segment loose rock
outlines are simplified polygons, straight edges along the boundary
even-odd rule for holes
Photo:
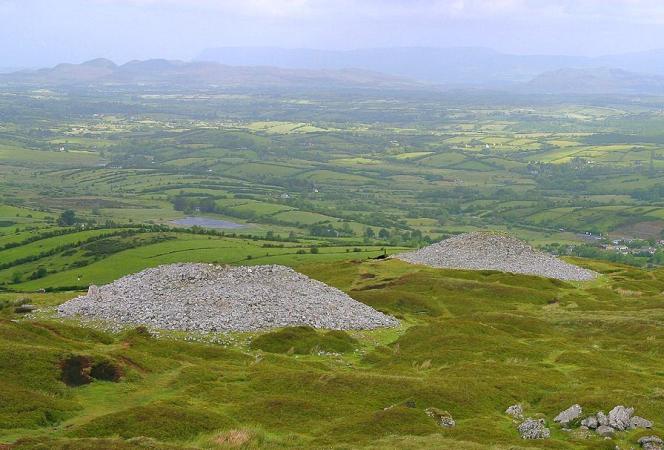
[[[634,411],[634,408],[627,408],[621,405],[620,405],[613,408],[609,413],[608,417],[609,421],[609,425],[616,430],[623,431],[631,428],[630,420]]]
[[[18,314],[25,314],[33,312],[38,308],[34,305],[30,304],[21,304],[23,305],[19,305],[14,308],[14,312]]]
[[[550,437],[550,430],[546,426],[544,419],[537,419],[529,418],[519,425],[518,430],[520,434],[523,439],[533,440],[540,439],[546,439]]]
[[[596,416],[589,416],[581,421],[581,425],[586,427],[590,429],[595,429],[599,426],[599,422]]]
[[[428,416],[433,418],[436,422],[436,423],[442,427],[449,428],[455,427],[456,423],[455,421],[449,412],[440,410],[438,408],[430,407],[425,410],[425,412]]]
[[[664,441],[657,436],[651,435],[653,436],[646,436],[639,439],[638,442],[644,450],[662,450],[664,447]]]
[[[600,425],[596,430],[597,434],[604,437],[611,437],[615,433],[615,429],[610,426],[602,425]]]
[[[123,277],[112,283],[101,287],[91,286],[87,295],[70,300],[58,307],[58,314],[63,317],[77,316],[86,319],[100,320],[123,325],[141,325],[162,329],[192,331],[246,331],[302,325],[320,328],[346,330],[397,326],[399,321],[351,298],[342,291],[307,277],[287,267],[275,265],[244,267],[225,267],[208,264],[173,264],[161,266]]]
[[[508,407],[505,411],[506,414],[516,419],[523,419],[523,409],[521,405],[520,404],[516,404]]]
[[[535,275],[563,280],[573,280],[578,281],[591,280],[597,277],[597,273],[565,262],[551,255],[535,250],[526,243],[507,234],[491,232],[473,232],[452,237],[437,243],[412,252],[397,255],[396,258],[415,264],[422,264],[440,268],[479,270],[495,270],[514,273]]]
[[[582,406],[576,404],[558,414],[553,420],[563,426],[567,426],[572,422],[577,419],[582,415]]]
[[[630,420],[630,428],[635,429],[642,428],[647,429],[652,428],[653,424],[653,422],[644,418],[637,416],[633,416]]]

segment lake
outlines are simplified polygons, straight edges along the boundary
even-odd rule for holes
[[[171,224],[190,227],[193,226],[197,226],[205,228],[220,229],[235,229],[244,227],[245,225],[223,220],[201,217],[186,217],[186,218],[175,220],[170,222]]]

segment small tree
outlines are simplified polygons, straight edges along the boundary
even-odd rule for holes
[[[29,278],[32,280],[34,280],[45,277],[48,273],[47,269],[43,267],[41,267],[31,274]]]
[[[75,211],[71,210],[67,210],[62,213],[61,214],[58,219],[58,225],[61,226],[71,226],[75,224],[76,224],[77,220],[76,216]]]

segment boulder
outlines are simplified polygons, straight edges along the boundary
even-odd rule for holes
[[[609,420],[607,415],[602,411],[598,411],[596,415],[597,420],[599,425],[609,426]]]
[[[88,289],[88,291],[87,295],[91,297],[95,297],[99,296],[100,292],[99,287],[95,285],[90,285]]]
[[[596,430],[597,434],[604,437],[611,437],[615,433],[615,429],[610,426],[602,425],[600,425]]]
[[[546,426],[544,419],[538,419],[528,418],[518,426],[518,430],[523,440],[524,439],[532,440],[539,439],[546,439],[550,437],[550,430]]]
[[[586,427],[590,429],[595,429],[600,425],[598,420],[596,416],[589,416],[587,417],[581,421],[581,425]]]
[[[582,415],[582,409],[580,405],[576,404],[563,411],[558,414],[554,419],[554,421],[562,426],[567,426]]]
[[[433,418],[436,422],[436,423],[442,427],[448,428],[452,428],[456,425],[455,421],[449,412],[441,410],[437,408],[432,407],[425,409],[425,412],[428,416]]]
[[[523,409],[521,405],[520,404],[516,404],[508,407],[505,411],[506,414],[516,419],[523,419]]]
[[[38,308],[34,305],[30,304],[21,304],[23,305],[19,305],[14,308],[14,312],[18,314],[23,314],[30,313],[36,310]]]
[[[616,430],[620,431],[624,431],[631,428],[630,420],[634,411],[634,408],[629,408],[619,405],[612,409],[609,413],[608,417],[609,421],[609,425]]]
[[[653,422],[641,417],[637,416],[633,416],[630,420],[630,428],[634,429],[643,428],[648,429],[653,427]]]
[[[664,447],[664,441],[657,436],[651,435],[653,436],[646,436],[639,439],[638,442],[644,450],[662,450]]]

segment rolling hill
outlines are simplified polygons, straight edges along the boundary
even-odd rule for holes
[[[5,74],[0,74],[0,84],[11,85],[66,86],[93,85],[174,85],[192,87],[217,86],[224,88],[243,87],[247,88],[304,86],[311,87],[379,88],[420,88],[423,84],[399,77],[360,69],[320,70],[288,69],[264,66],[256,67],[223,65],[215,62],[188,62],[159,59],[140,61],[132,61],[122,65],[117,65],[112,61],[99,58],[79,64],[60,64],[54,67],[30,71],[22,71]]]

